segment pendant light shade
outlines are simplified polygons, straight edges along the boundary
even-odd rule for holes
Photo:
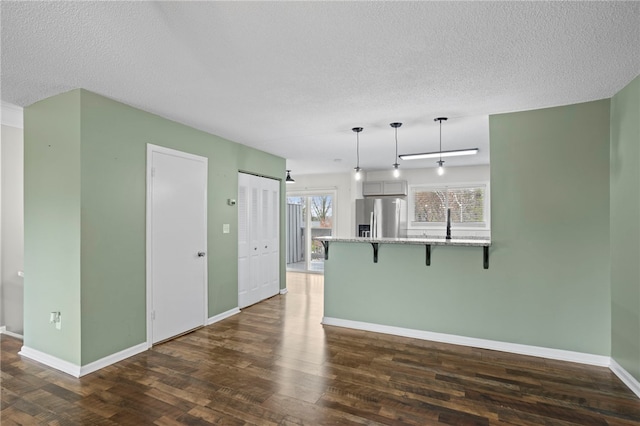
[[[440,136],[439,157],[439,161],[437,161],[438,167],[437,174],[441,177],[444,173],[444,168],[443,166],[444,162],[442,159],[442,121],[446,121],[448,117],[439,117],[434,119],[434,121],[439,121],[440,125]]]
[[[363,131],[363,127],[355,127],[351,130],[356,133],[357,141],[356,150],[357,160],[357,164],[355,168],[354,167],[355,173],[355,180],[359,181],[361,179],[362,171],[361,173],[361,168],[359,166],[359,133]]]
[[[295,183],[295,181],[291,176],[290,174],[291,170],[286,170],[287,173],[285,181],[288,185],[289,184]]]
[[[390,123],[390,127],[394,128],[395,134],[395,154],[393,168],[393,176],[397,179],[400,175],[400,173],[398,161],[398,149],[397,130],[401,125],[402,127],[402,123],[398,122]]]

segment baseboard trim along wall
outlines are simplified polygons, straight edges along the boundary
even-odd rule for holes
[[[146,342],[145,342],[113,354],[81,367],[74,364],[26,346],[22,346],[21,350],[18,355],[20,355],[43,364],[50,367],[76,377],[81,377],[145,351],[148,349]]]
[[[369,323],[328,317],[324,317],[321,324],[355,329],[399,336],[479,348],[532,356],[604,367],[608,367],[626,386],[640,398],[640,383],[611,357],[556,349],[533,346],[489,340],[411,329]]]
[[[80,368],[80,377],[96,371],[108,366],[145,351],[148,349],[147,342],[142,343],[113,354],[88,364]]]
[[[222,313],[209,318],[207,321],[206,325],[210,325],[225,319],[234,315],[240,313],[240,309],[237,307]]]
[[[19,354],[20,355],[40,363],[68,374],[75,377],[80,377],[80,373],[81,367],[71,363],[37,350],[24,346],[23,345]]]
[[[282,288],[284,289],[280,289],[279,294],[283,295],[288,293],[288,289],[286,288]]]
[[[606,367],[610,367],[610,357],[563,350],[496,341],[440,333],[382,325],[363,322],[324,317],[321,323],[328,325],[350,328],[419,339],[479,348],[552,359]]]
[[[0,326],[0,334],[4,334],[18,339],[23,340],[23,335],[19,334],[6,330],[6,326],[2,326],[1,328]]]
[[[137,345],[107,356],[103,358],[81,367],[69,362],[23,345],[19,354],[20,355],[43,364],[47,366],[63,372],[75,377],[81,377],[140,353],[150,349],[146,341]],[[241,312],[237,307],[210,318],[207,321],[207,326]],[[4,331],[8,334],[11,333]]]
[[[609,367],[614,374],[630,389],[640,398],[640,382],[637,380],[621,366],[611,357],[610,365]]]

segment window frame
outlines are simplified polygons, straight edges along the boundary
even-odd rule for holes
[[[490,230],[491,226],[490,197],[490,181],[474,181],[472,182],[460,182],[448,184],[417,184],[409,185],[407,208],[407,228],[410,230],[427,230],[425,229],[439,230],[446,229],[446,222],[434,222],[426,223],[416,222],[415,217],[415,199],[414,195],[416,191],[427,190],[427,191],[442,190],[471,188],[484,187],[484,203],[483,207],[484,219],[483,223],[471,224],[472,223],[455,224],[456,229],[463,230]]]

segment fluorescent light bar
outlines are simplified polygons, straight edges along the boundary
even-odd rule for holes
[[[409,154],[403,154],[398,157],[404,160],[412,160],[432,158],[446,157],[461,156],[470,155],[474,155],[478,153],[478,148],[474,148],[472,149],[468,149],[448,151],[436,152],[427,153]]]

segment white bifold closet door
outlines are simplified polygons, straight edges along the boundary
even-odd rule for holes
[[[238,306],[243,308],[275,295],[279,293],[279,218],[280,192],[280,182],[276,180],[243,173],[239,173],[238,182]]]

